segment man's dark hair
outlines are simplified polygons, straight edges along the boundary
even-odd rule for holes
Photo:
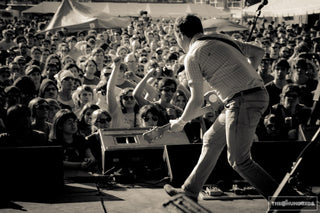
[[[22,131],[24,130],[20,128],[22,127],[24,128],[28,128],[30,127],[26,124],[28,123],[18,123],[17,125],[17,121],[22,118],[26,118],[26,119],[31,116],[31,112],[29,108],[25,105],[19,104],[12,106],[7,110],[7,117],[6,122],[7,132],[10,134],[16,134],[20,131]]]
[[[279,58],[279,59],[274,61],[272,64],[272,69],[273,69],[277,66],[282,67],[288,69],[290,68],[290,66],[287,60],[288,59],[283,58]]]
[[[195,34],[202,33],[204,32],[202,24],[200,18],[196,16],[191,14],[186,14],[188,15],[182,16],[177,18],[175,22],[175,30],[176,32],[180,32],[190,38],[192,38]]]
[[[158,89],[160,89],[164,87],[174,85],[176,90],[177,86],[177,83],[174,79],[166,77],[165,77],[161,79],[158,84]]]

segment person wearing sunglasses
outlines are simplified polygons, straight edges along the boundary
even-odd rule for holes
[[[112,125],[113,128],[132,128],[137,126],[137,115],[139,110],[139,106],[133,96],[133,87],[126,87],[122,88],[118,86],[119,78],[122,80],[124,73],[121,69],[121,65],[123,64],[120,57],[116,57],[112,65],[113,69],[107,84],[106,97],[107,106],[107,110],[110,114],[113,120]],[[116,95],[119,94],[119,96]]]
[[[102,109],[97,109],[92,112],[91,127],[92,125],[92,133],[88,136],[86,138],[87,143],[94,157],[95,157],[98,168],[98,170],[101,174],[102,170],[102,163],[101,148],[101,144],[100,135],[98,130],[104,130],[109,129],[112,121],[111,115],[107,111]]]
[[[183,110],[176,106],[171,103],[171,101],[177,89],[177,83],[174,79],[167,77],[162,78],[158,83],[157,91],[148,89],[149,90],[146,89],[151,87],[152,86],[148,83],[149,79],[153,78],[158,75],[157,74],[157,70],[155,69],[150,69],[141,81],[139,82],[134,91],[133,94],[139,105],[142,106],[154,103],[160,104],[162,106],[166,109],[171,108],[180,112],[180,115]],[[158,99],[154,102],[151,97],[155,97],[154,93],[158,93]],[[146,92],[150,96],[144,96]]]
[[[139,109],[139,121],[140,127],[148,127],[161,126],[166,124],[169,122],[169,118],[163,107],[160,106],[162,105],[156,104],[147,104],[149,105],[145,105]]]

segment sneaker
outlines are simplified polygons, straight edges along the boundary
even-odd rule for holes
[[[165,184],[164,187],[164,189],[169,196],[174,196],[180,194],[184,195],[196,202],[198,201],[197,197],[194,196],[188,193],[182,189],[180,188],[175,188],[168,184]]]

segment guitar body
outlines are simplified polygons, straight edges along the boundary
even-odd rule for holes
[[[157,127],[156,127],[151,130],[147,131],[148,132],[143,133],[143,136],[144,140],[148,141],[150,143],[154,140],[161,138],[165,131],[169,130],[170,129],[170,125],[172,124],[169,123],[163,126]]]

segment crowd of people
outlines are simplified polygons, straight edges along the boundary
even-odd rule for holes
[[[39,145],[58,144],[64,147],[64,164],[65,168],[99,171],[101,158],[100,141],[97,133],[99,129],[147,127],[161,126],[181,116],[190,96],[190,91],[184,68],[184,52],[179,46],[174,34],[174,21],[169,19],[153,20],[145,15],[133,19],[128,28],[114,29],[89,29],[84,31],[70,32],[65,28],[46,32],[39,30],[44,23],[38,19],[29,20],[0,20],[0,64],[0,146]],[[268,22],[264,19],[253,32],[252,43],[265,49],[265,55],[257,70],[264,82],[270,97],[269,106],[260,122],[256,131],[256,141],[298,140],[298,130],[300,125],[318,125],[320,117],[320,106],[316,100],[319,95],[317,88],[320,63],[320,23],[316,22],[315,26]],[[199,143],[202,139],[202,134],[210,127],[224,107],[221,101],[217,100],[213,90],[208,86],[201,95],[206,96],[203,105],[213,105],[210,111],[204,111],[202,116],[195,118],[183,127],[190,143]],[[248,35],[248,31],[228,33],[231,39],[245,41]]]

